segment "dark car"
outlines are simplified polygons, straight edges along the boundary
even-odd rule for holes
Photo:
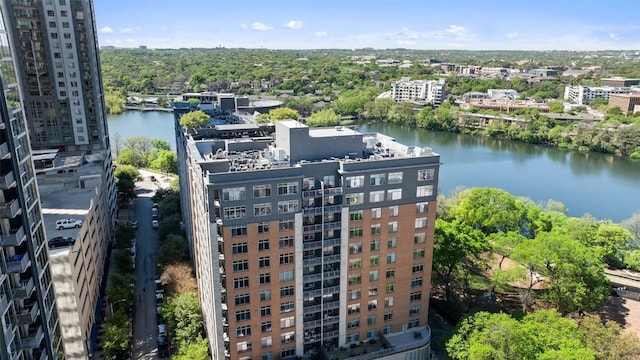
[[[75,242],[75,238],[70,237],[66,237],[60,236],[61,237],[57,237],[51,238],[48,242],[49,248],[56,248],[75,245],[74,244]]]
[[[158,337],[158,356],[161,357],[168,357],[169,355],[169,346],[167,337],[165,335],[161,335],[159,336]]]

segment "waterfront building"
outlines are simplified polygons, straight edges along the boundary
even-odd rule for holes
[[[609,97],[609,106],[612,107],[618,106],[622,111],[626,115],[633,114],[640,111],[640,92],[635,93],[623,94],[611,94]]]
[[[347,127],[311,128],[296,121],[279,121],[275,125],[231,124],[185,131],[178,126],[181,115],[193,109],[188,105],[174,103],[182,212],[196,270],[207,336],[214,359],[292,359],[316,352],[328,359],[336,356],[344,358],[375,349],[367,358],[391,359],[400,356],[429,357],[431,336],[427,323],[430,289],[433,239],[440,156],[430,149],[403,145],[382,134],[364,134]]]
[[[408,101],[429,103],[438,106],[443,102],[445,82],[443,79],[439,80],[412,80],[406,76],[399,81],[390,83],[392,87],[391,94],[391,98],[398,102],[400,101],[404,102]]]
[[[0,43],[5,44],[0,62],[0,84],[3,90],[0,100],[0,313],[0,359],[63,359],[59,322],[52,282],[46,237],[44,231],[42,215],[25,120],[25,116],[15,72],[16,66],[6,45],[8,41],[6,29],[6,8],[0,6]]]
[[[613,77],[611,78],[602,78],[601,81],[601,86],[620,87],[627,87],[636,86],[640,84],[640,79],[632,79],[620,77]]]
[[[587,104],[592,100],[596,98],[607,100],[611,94],[626,94],[634,92],[640,92],[640,88],[628,87],[615,87],[605,86],[599,87],[577,86],[565,86],[564,100],[580,104]]]

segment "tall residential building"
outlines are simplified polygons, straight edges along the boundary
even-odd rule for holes
[[[0,359],[62,359],[62,347],[47,246],[44,231],[38,191],[31,156],[31,151],[20,94],[20,90],[16,78],[16,65],[12,60],[8,42],[5,19],[5,7],[0,7],[0,81],[3,91],[0,102]]]
[[[214,125],[191,133],[176,128],[183,215],[194,258],[207,334],[214,359],[291,359],[318,351],[325,358],[343,358],[369,352],[368,359],[388,359],[409,356],[428,359],[430,352],[430,331],[427,327],[439,158],[431,149],[403,145],[382,134],[367,134],[343,127],[313,129],[293,120],[266,127],[249,124]],[[174,103],[176,123],[188,108]]]
[[[640,88],[628,87],[615,87],[605,86],[599,87],[577,86],[565,86],[564,99],[565,100],[583,105],[583,104],[587,104],[592,100],[596,98],[607,100],[611,94],[626,94],[636,92],[640,92]]]
[[[434,106],[438,106],[443,102],[445,82],[443,79],[439,80],[412,80],[406,76],[399,81],[392,83],[391,97],[397,101],[403,101],[424,102],[433,104]]]

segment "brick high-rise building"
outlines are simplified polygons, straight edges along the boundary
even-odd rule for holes
[[[262,127],[249,124],[220,125],[191,132],[176,127],[183,213],[187,235],[195,262],[208,339],[215,359],[290,359],[316,351],[328,358],[342,351],[364,353],[370,342],[377,353],[368,358],[390,358],[403,351],[419,358],[428,358],[430,351],[430,332],[427,323],[439,163],[439,155],[426,148],[402,145],[381,134],[366,134],[344,127],[312,129],[296,121],[280,121],[274,126]],[[175,123],[189,108],[174,104]]]

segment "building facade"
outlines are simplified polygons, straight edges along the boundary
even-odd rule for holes
[[[3,45],[0,60],[0,85],[4,91],[0,101],[0,289],[0,358],[13,360],[34,359],[59,359],[63,357],[59,326],[59,318],[57,313],[46,239],[44,230],[38,190],[31,155],[31,151],[20,94],[20,90],[16,78],[16,66],[6,45],[8,41],[5,19],[5,8],[0,7],[0,41]]]
[[[612,107],[618,106],[622,111],[624,115],[633,114],[636,112],[640,111],[640,92],[636,93],[624,94],[611,94],[609,98],[609,106]]]
[[[580,104],[587,104],[592,100],[596,98],[607,100],[611,94],[626,94],[634,92],[640,92],[640,88],[624,87],[609,87],[605,86],[601,87],[575,86],[565,86],[564,100]]]
[[[612,78],[602,78],[601,81],[601,86],[620,87],[628,87],[635,86],[640,84],[640,79],[631,79],[620,77],[614,77]]]
[[[195,261],[208,338],[214,359],[290,359],[318,352],[329,358],[331,352],[360,346],[364,343],[390,344],[392,335],[409,331],[415,332],[411,344],[393,348],[428,355],[430,332],[426,326],[430,291],[432,253],[439,157],[429,149],[402,145],[381,134],[366,134],[344,127],[312,129],[295,121],[280,121],[272,128],[246,124],[217,126],[188,133],[176,126],[183,213],[187,234]],[[177,125],[183,110],[174,107]],[[392,356],[392,351],[373,358]]]
[[[410,80],[410,78],[403,78],[399,81],[392,83],[391,97],[396,101],[403,101],[424,102],[433,104],[435,106],[439,106],[442,102],[444,95],[444,90],[445,84],[444,80]]]

